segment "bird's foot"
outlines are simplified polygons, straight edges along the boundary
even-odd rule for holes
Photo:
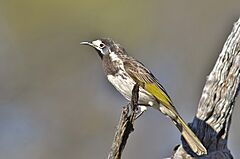
[[[147,107],[144,105],[138,105],[136,112],[137,113],[135,117],[135,120],[139,118],[146,110],[147,112]]]

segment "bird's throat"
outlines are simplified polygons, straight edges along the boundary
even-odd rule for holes
[[[95,49],[102,60],[103,56],[103,54],[102,54],[100,50],[99,52],[99,50],[95,48]]]

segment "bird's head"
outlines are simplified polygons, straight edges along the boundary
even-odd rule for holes
[[[92,47],[97,51],[99,56],[102,58],[105,56],[107,56],[112,52],[119,55],[125,55],[127,54],[124,48],[120,46],[120,44],[115,43],[112,39],[108,38],[103,38],[99,39],[91,41],[86,41],[79,43],[83,45],[88,45]]]
[[[107,55],[111,52],[115,50],[117,46],[118,45],[114,43],[114,41],[109,38],[101,38],[103,39],[99,39],[91,41],[84,41],[79,44],[86,45],[88,45],[94,48],[98,53],[101,58],[103,58],[103,56]]]

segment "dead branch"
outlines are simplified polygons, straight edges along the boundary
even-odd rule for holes
[[[124,107],[123,107],[120,118],[116,133],[115,132],[114,140],[111,147],[111,150],[108,156],[108,159],[120,159],[121,157],[122,152],[125,147],[128,138],[131,132],[135,131],[134,130],[133,126],[135,117],[136,117],[136,110],[138,103],[138,99],[139,93],[138,95],[139,90],[139,86],[140,85],[136,84],[133,89],[132,92],[132,97],[131,102],[128,106]],[[129,108],[131,109],[129,112]]]

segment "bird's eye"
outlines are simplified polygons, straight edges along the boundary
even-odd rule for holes
[[[99,46],[102,48],[105,46],[102,42]]]

